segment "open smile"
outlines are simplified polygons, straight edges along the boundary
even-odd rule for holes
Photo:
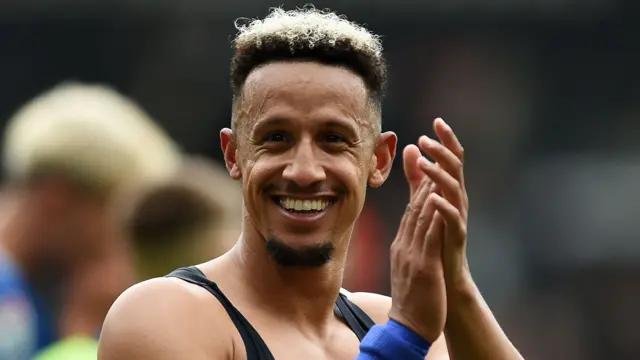
[[[303,198],[299,197],[281,196],[272,196],[273,201],[275,202],[286,216],[295,220],[302,220],[313,221],[318,219],[324,215],[330,207],[338,201],[338,197],[327,196],[307,197]]]

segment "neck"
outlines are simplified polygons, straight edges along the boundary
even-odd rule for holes
[[[276,314],[282,319],[287,318],[298,324],[309,324],[313,326],[320,326],[325,325],[334,318],[333,309],[341,287],[346,255],[346,245],[336,248],[333,258],[330,263],[317,268],[289,268],[278,265],[267,252],[265,246],[265,239],[253,229],[245,229],[241,238],[236,245],[228,254],[241,277],[241,281],[246,291],[253,293],[247,298],[260,300],[253,306],[268,307],[270,312]],[[342,243],[349,244],[346,239]]]

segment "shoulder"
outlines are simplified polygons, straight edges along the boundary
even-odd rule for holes
[[[352,302],[362,309],[372,320],[378,324],[385,323],[388,319],[388,314],[391,307],[391,297],[373,293],[361,292],[349,292],[344,289],[340,291]]]
[[[229,359],[233,345],[233,325],[221,304],[206,290],[177,279],[169,278],[156,278],[135,285],[124,292],[114,303],[106,317],[100,338],[99,351],[99,360],[123,359],[164,359],[187,358],[196,360],[201,358],[216,359]]]
[[[386,323],[389,318],[388,314],[391,308],[392,300],[390,297],[374,293],[358,292],[351,293],[343,289],[341,292],[346,295],[348,299],[362,309],[372,320],[378,324]],[[443,334],[433,344],[426,359],[427,360],[449,360],[449,357],[446,342]]]

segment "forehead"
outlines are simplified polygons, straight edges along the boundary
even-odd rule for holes
[[[304,120],[320,119],[346,121],[354,122],[358,125],[370,125],[370,113],[367,89],[361,77],[347,69],[336,66],[325,65],[312,62],[278,62],[265,65],[253,71],[248,77],[244,85],[243,104],[246,121],[253,123],[262,119],[269,118]]]

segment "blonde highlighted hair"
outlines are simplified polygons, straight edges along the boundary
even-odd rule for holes
[[[380,37],[361,26],[327,10],[318,10],[311,6],[287,11],[276,7],[263,19],[241,19],[235,22],[238,33],[233,41],[234,53],[231,62],[231,74],[234,99],[234,111],[241,102],[244,83],[251,72],[262,65],[276,61],[312,61],[347,68],[361,77],[368,89],[371,100],[379,114],[387,82],[387,69]]]
[[[66,82],[38,96],[19,109],[10,120],[5,131],[3,155],[4,170],[10,180],[26,181],[49,172],[54,172],[80,181],[85,184],[108,190],[124,185],[151,182],[163,179],[175,172],[180,163],[180,152],[172,141],[137,104],[108,86]]]

